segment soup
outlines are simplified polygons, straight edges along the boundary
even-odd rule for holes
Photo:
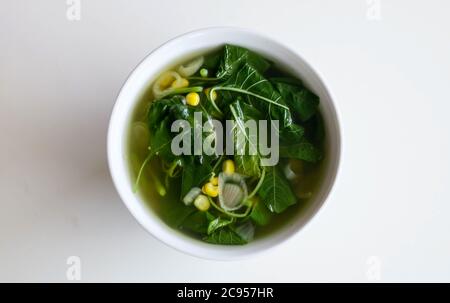
[[[274,231],[289,223],[306,207],[320,185],[322,179],[324,150],[324,130],[319,108],[319,98],[302,84],[301,80],[290,75],[262,56],[243,47],[232,45],[225,45],[217,50],[197,57],[163,72],[143,95],[136,108],[131,121],[128,144],[128,155],[132,176],[135,181],[134,189],[168,225],[208,243],[227,245],[243,245]]]

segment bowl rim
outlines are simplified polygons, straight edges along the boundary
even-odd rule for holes
[[[296,51],[275,39],[252,29],[229,26],[215,26],[193,30],[176,36],[159,45],[146,55],[131,71],[127,76],[118,93],[113,107],[108,126],[107,139],[107,154],[109,171],[115,188],[124,204],[143,229],[151,235],[166,245],[175,249],[180,252],[199,258],[224,261],[245,259],[273,249],[291,240],[313,220],[324,207],[327,201],[335,190],[342,165],[343,141],[342,126],[340,120],[339,108],[336,103],[336,99],[330,90],[321,73],[316,69]],[[115,148],[119,148],[112,143],[115,142],[114,123],[120,114],[118,111],[120,100],[132,77],[146,61],[150,59],[155,53],[182,39],[188,39],[196,35],[209,33],[215,31],[231,31],[237,34],[241,33],[253,36],[259,39],[265,40],[271,44],[277,45],[296,57],[313,73],[329,98],[331,108],[334,113],[336,132],[335,166],[334,175],[329,182],[329,187],[319,204],[315,207],[303,224],[291,232],[270,243],[266,240],[266,244],[251,250],[239,249],[239,247],[246,247],[249,245],[239,246],[215,245],[202,242],[196,239],[190,238],[192,245],[188,245],[187,238],[181,238],[176,241],[171,241],[162,233],[154,228],[151,230],[125,196],[122,188],[124,184],[120,184],[115,171]],[[169,230],[175,237],[179,237],[180,233],[173,229],[163,222],[162,223],[156,222],[158,225],[165,224],[165,231]],[[204,246],[203,249],[195,249],[193,245]],[[135,106],[137,101],[135,99],[134,102],[130,102],[130,107]],[[229,255],[222,252],[235,252]],[[119,149],[123,149],[123,141]],[[194,249],[187,249],[188,246]],[[208,248],[203,245],[207,244]],[[280,233],[278,231],[273,234]]]

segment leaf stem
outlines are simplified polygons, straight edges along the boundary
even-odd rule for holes
[[[163,93],[158,99],[160,99],[170,95],[183,94],[191,92],[201,92],[203,91],[203,87],[201,86],[195,86],[191,87],[186,87],[174,89],[170,89],[166,91],[168,92]]]
[[[251,193],[249,194],[248,199],[252,198],[258,191],[263,182],[265,178],[265,169],[262,169],[262,174],[257,184]]]
[[[283,108],[289,111],[290,111],[289,107],[286,106],[275,102],[275,101],[272,100],[257,94],[253,93],[249,91],[237,88],[229,87],[222,87],[218,86],[220,87],[213,87],[210,92],[210,93],[214,90],[220,90],[231,91],[244,94],[247,94],[265,101],[269,103]]]
[[[189,77],[186,79],[191,80],[209,81],[217,81],[221,79],[222,78],[212,77],[204,77],[192,76],[194,77]]]
[[[215,110],[216,110],[219,115],[220,113],[220,117],[224,116],[223,115],[223,113],[220,109],[216,104],[214,100],[213,99],[213,93],[215,89],[214,87],[210,89],[208,99],[212,105]]]
[[[234,118],[237,123],[236,124],[245,137],[246,140],[248,141],[249,145],[252,145],[252,148],[256,150],[257,150],[257,146],[255,146],[254,142],[252,142],[247,134],[247,133],[244,126],[242,124],[240,117],[238,117],[237,113],[232,104],[229,105],[230,109],[230,110]]]
[[[153,171],[150,171],[150,175],[152,179],[154,184],[157,191],[160,196],[165,196],[167,192],[166,189],[159,179],[154,173]]]
[[[139,170],[135,183],[133,187],[133,192],[135,193],[137,192],[139,183],[144,169],[147,164],[150,160],[152,158],[153,154],[154,153],[150,152],[149,153],[146,158],[143,162]]]
[[[216,170],[219,166],[223,160],[224,156],[223,153],[214,165],[212,169],[212,175],[215,176],[215,172]]]
[[[176,160],[172,162],[168,168],[164,168],[163,166],[163,171],[170,177],[176,177],[176,169],[180,164],[180,160]]]

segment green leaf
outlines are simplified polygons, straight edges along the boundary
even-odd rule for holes
[[[287,207],[296,203],[297,202],[294,194],[287,179],[286,178],[277,166],[276,166],[266,168],[266,175],[264,180],[259,188],[258,193],[263,201],[269,210],[276,213],[280,213],[284,211]]]
[[[274,88],[271,83],[260,74],[255,68],[248,64],[246,64],[235,73],[225,82],[219,85],[214,86],[211,90],[228,92],[231,96],[224,96],[225,99],[233,99],[233,95],[239,94],[237,95],[247,96],[251,103],[251,105],[257,108],[261,112],[270,114],[270,119],[279,120],[281,130],[282,129],[292,124],[292,117],[288,107],[283,101],[281,96]]]
[[[200,104],[201,108],[204,113],[204,117],[211,119],[213,118],[219,120],[222,118],[222,113],[216,110],[216,109],[208,98],[204,90],[204,92],[200,94]]]
[[[233,229],[237,235],[247,243],[253,240],[254,236],[255,230],[254,226],[251,221],[247,221],[238,226]]]
[[[184,156],[183,159],[183,167],[181,189],[181,199],[190,191],[192,187],[198,187],[212,176],[212,168],[211,163],[207,157]]]
[[[174,161],[175,156],[172,154],[171,147],[172,136],[170,132],[169,119],[165,117],[158,125],[151,129],[150,134],[150,151],[152,155],[158,155],[168,162]]]
[[[170,98],[157,100],[151,103],[148,114],[148,123],[150,127],[150,129],[157,127],[159,123],[166,118],[169,113],[172,106],[178,103],[182,104],[181,98],[177,97],[175,97]]]
[[[292,124],[285,128],[281,130],[279,134],[280,140],[283,143],[291,144],[300,142],[303,138],[305,133],[305,129],[304,127],[294,123],[292,123]]]
[[[165,218],[168,224],[173,227],[178,228],[182,225],[185,220],[191,215],[196,212],[196,208],[192,206],[187,206],[175,199],[170,201],[163,201],[168,205],[163,205],[164,210],[166,215]]]
[[[261,175],[260,162],[261,157],[258,152],[258,139],[257,134],[252,134],[245,127],[244,123],[252,117],[248,115],[245,115],[239,101],[237,101],[230,105],[230,109],[232,113],[232,118],[235,124],[233,135],[234,137],[234,151],[235,153],[234,158],[238,172],[245,175],[258,177]],[[250,153],[251,149],[257,152],[253,156]],[[244,140],[240,140],[237,138],[244,138]]]
[[[234,231],[227,227],[224,227],[203,238],[206,242],[214,244],[233,245],[242,245],[248,243],[243,239]]]
[[[218,217],[216,218],[210,222],[207,228],[207,234],[210,235],[217,230],[232,223],[233,221],[234,220],[229,220],[221,218],[222,217]]]
[[[170,127],[172,122],[179,119],[187,120],[192,130],[197,122],[194,118],[194,114],[197,110],[202,112],[202,122],[212,119],[203,107],[192,107],[182,103],[183,96],[172,96],[174,97],[157,100],[153,102],[148,114],[149,127],[150,131],[150,145],[151,153],[161,156],[164,160],[170,163],[177,158],[181,158],[183,167],[181,191],[181,199],[187,194],[192,187],[198,186],[208,178],[211,174],[211,162],[217,156],[194,156],[184,155],[180,157],[173,155],[171,148],[172,139],[175,134],[170,131]],[[191,130],[191,146],[194,147],[194,132]],[[203,136],[207,137],[209,133],[202,132]]]
[[[185,229],[198,233],[202,234],[206,234],[208,230],[208,226],[209,222],[208,220],[205,212],[195,211],[195,212],[191,214],[185,219],[181,225],[183,229]]]
[[[182,105],[181,97],[177,96],[168,99],[161,99],[153,102],[148,113],[148,122],[150,134],[149,145],[150,143],[150,152],[154,155],[158,155],[168,162],[172,162],[175,158],[171,150],[172,133],[170,131],[170,127],[173,117],[170,115],[173,108],[179,104]]]
[[[280,83],[292,85],[298,89],[303,87],[303,85],[302,81],[296,78],[292,77],[271,77],[270,80],[273,83]]]
[[[285,158],[290,158],[308,161],[309,162],[316,162],[322,159],[322,152],[312,144],[308,142],[304,141],[304,142],[294,144],[286,145],[281,145],[279,148],[279,153],[280,157]]]
[[[292,106],[294,110],[299,116],[302,121],[306,121],[312,117],[317,111],[319,103],[319,97],[310,91],[305,88],[299,92],[294,95],[294,102]]]
[[[266,60],[260,56],[254,53],[247,49],[238,46],[230,45],[225,45],[224,48],[223,58],[218,69],[217,78],[226,78],[230,76],[236,72],[243,64],[248,64],[254,68],[261,73],[263,73],[270,67],[270,63]]]
[[[251,213],[250,217],[257,225],[261,225],[262,226],[266,225],[270,222],[272,215],[272,214],[266,206],[263,201],[258,201],[254,207]]]
[[[296,82],[292,81],[291,83],[281,82],[275,82],[275,86],[282,97],[284,101],[293,111],[298,117],[302,121],[306,121],[312,117],[317,111],[319,103],[319,97],[304,87],[293,84],[291,84]]]
[[[203,68],[207,69],[210,75],[212,75],[216,72],[219,67],[220,62],[223,56],[223,50],[219,50],[205,56],[204,62],[202,68]]]

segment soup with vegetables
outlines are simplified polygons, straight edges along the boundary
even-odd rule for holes
[[[292,221],[296,215],[308,206],[308,202],[320,185],[324,154],[324,130],[319,109],[319,98],[296,78],[283,71],[275,63],[248,49],[233,45],[226,45],[215,51],[195,58],[161,73],[141,99],[133,115],[130,129],[128,154],[132,175],[135,181],[134,191],[142,196],[167,224],[207,243],[229,245],[244,244],[273,231]]]

